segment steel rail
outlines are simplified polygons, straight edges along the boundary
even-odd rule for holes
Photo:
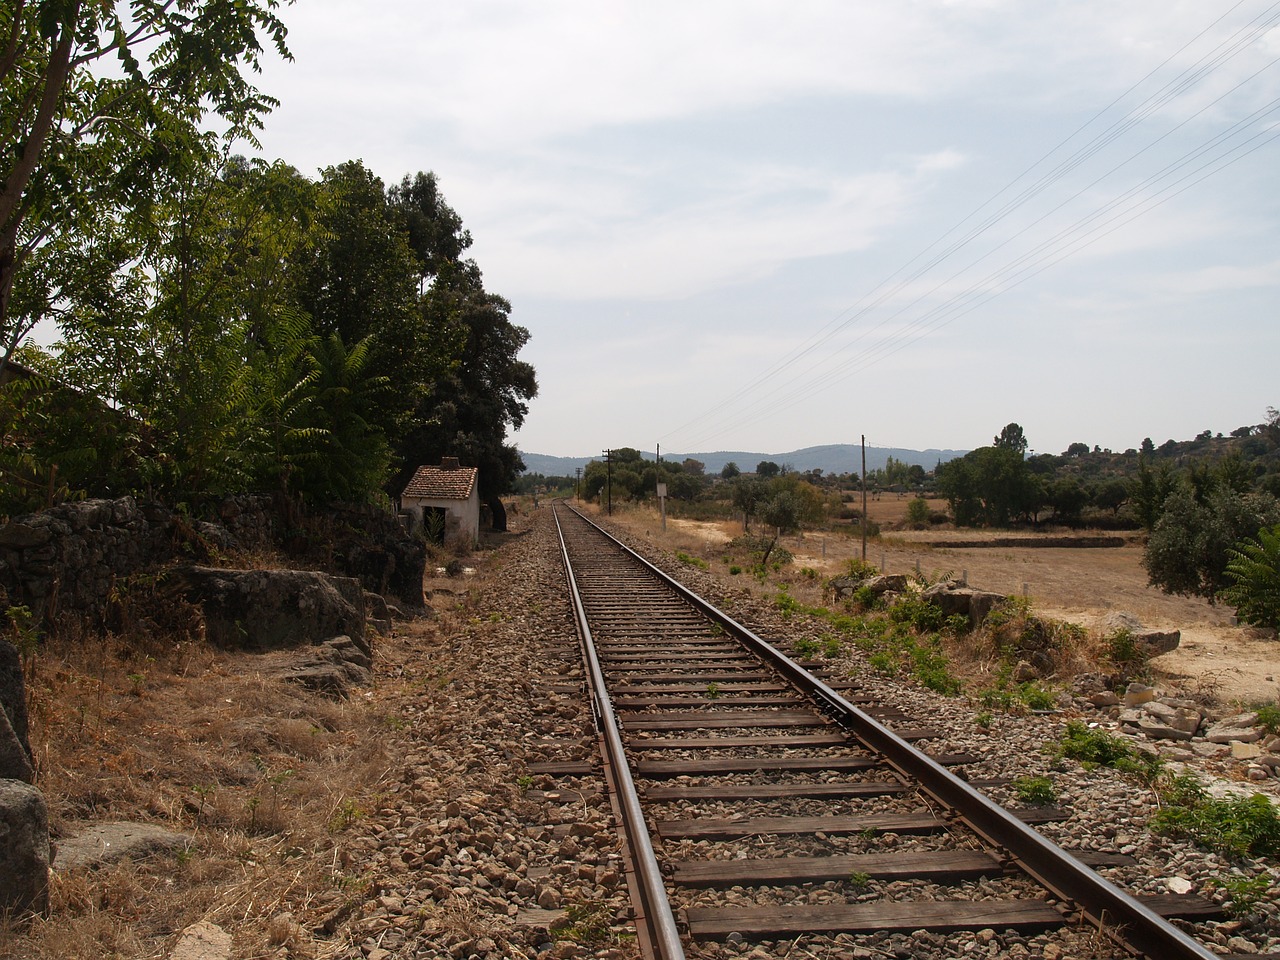
[[[585,662],[587,666],[593,709],[605,752],[606,776],[613,788],[623,830],[630,852],[642,902],[636,905],[638,926],[642,924],[655,956],[660,960],[685,960],[685,952],[655,854],[623,744],[618,720],[605,685],[604,676],[577,583],[558,512],[553,511],[561,547],[563,561]]]
[[[698,595],[566,503],[566,507],[642,565],[682,597],[769,662],[782,675],[821,704],[825,713],[852,733],[869,748],[883,755],[890,766],[914,781],[989,842],[1006,850],[1026,873],[1059,898],[1077,906],[1088,920],[1125,948],[1135,949],[1153,960],[1221,960],[1218,955],[1077,860],[964,781],[955,776],[848,701],[792,659]]]

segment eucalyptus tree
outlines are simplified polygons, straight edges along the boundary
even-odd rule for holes
[[[0,139],[7,147],[0,155],[0,370],[37,322],[61,309],[67,301],[111,293],[121,265],[136,260],[139,252],[121,228],[130,215],[144,215],[156,193],[156,179],[213,150],[219,127],[227,136],[251,138],[276,101],[253,86],[243,74],[259,68],[265,52],[261,34],[281,57],[290,58],[284,25],[275,12],[289,0],[15,0],[0,6]]]

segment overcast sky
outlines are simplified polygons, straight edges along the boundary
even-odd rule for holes
[[[613,445],[682,452],[740,449],[768,452],[859,440],[880,446],[967,448],[987,444],[1007,421],[1021,422],[1034,451],[1059,453],[1074,441],[1118,449],[1261,422],[1280,395],[1280,4],[1163,0],[863,0],[849,2],[380,0],[379,4],[304,0],[284,11],[296,62],[269,64],[259,85],[281,100],[262,137],[264,152],[308,172],[359,157],[387,183],[430,169],[476,240],[472,250],[490,289],[513,302],[512,319],[532,333],[523,357],[535,365],[541,389],[515,442],[528,452],[587,456]]]

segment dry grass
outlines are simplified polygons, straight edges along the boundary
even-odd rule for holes
[[[135,635],[66,634],[43,647],[32,663],[28,681],[32,741],[54,838],[73,836],[94,823],[118,820],[144,821],[189,834],[190,846],[182,856],[54,872],[51,915],[22,926],[0,926],[0,958],[164,957],[180,930],[201,919],[216,922],[234,934],[236,957],[315,956],[320,947],[307,931],[358,893],[359,880],[347,874],[342,832],[373,798],[389,764],[380,747],[380,718],[366,697],[334,702],[270,676],[274,662],[287,654],[255,655],[221,652],[191,638],[165,643],[158,631],[144,630]]]

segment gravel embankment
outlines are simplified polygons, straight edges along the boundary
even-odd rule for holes
[[[595,779],[530,775],[529,763],[590,759],[595,748],[590,719],[571,687],[577,683],[576,640],[565,599],[549,510],[522,519],[529,530],[482,561],[463,598],[434,598],[442,619],[408,627],[382,650],[384,677],[375,695],[387,711],[387,754],[398,759],[375,786],[376,802],[352,813],[350,862],[334,866],[351,876],[351,893],[314,907],[331,913],[333,956],[344,958],[632,957],[637,954],[629,933],[627,887],[621,876],[610,808]],[[1056,762],[1043,747],[1059,737],[1067,716],[995,717],[989,729],[980,729],[970,703],[881,679],[862,669],[855,651],[842,655],[841,666],[917,721],[946,733],[928,744],[932,751],[972,753],[982,759],[965,770],[970,779],[1047,775],[1069,817],[1042,830],[1064,846],[1129,853],[1138,865],[1111,869],[1105,875],[1134,893],[1188,889],[1218,900],[1232,865],[1187,843],[1151,834],[1145,826],[1155,808],[1150,792],[1108,770],[1083,771],[1076,762]],[[1071,929],[1033,937],[992,930],[947,936],[810,937],[776,944],[725,943],[699,946],[693,955],[710,957],[913,957],[1109,958],[1120,955],[1091,929]],[[652,558],[767,639],[786,641],[819,636],[821,628],[802,617],[783,618],[774,608],[708,574],[662,558]],[[1270,901],[1244,919],[1196,927],[1195,933],[1220,952],[1280,951],[1280,906]],[[864,850],[866,839],[854,837],[802,848],[764,838],[751,855],[844,852]],[[829,884],[789,892],[813,902],[844,898]],[[882,884],[869,889],[867,897],[905,898],[911,885]],[[1017,802],[1008,790],[994,795],[1011,806]],[[970,895],[983,896],[983,883],[974,883]]]

